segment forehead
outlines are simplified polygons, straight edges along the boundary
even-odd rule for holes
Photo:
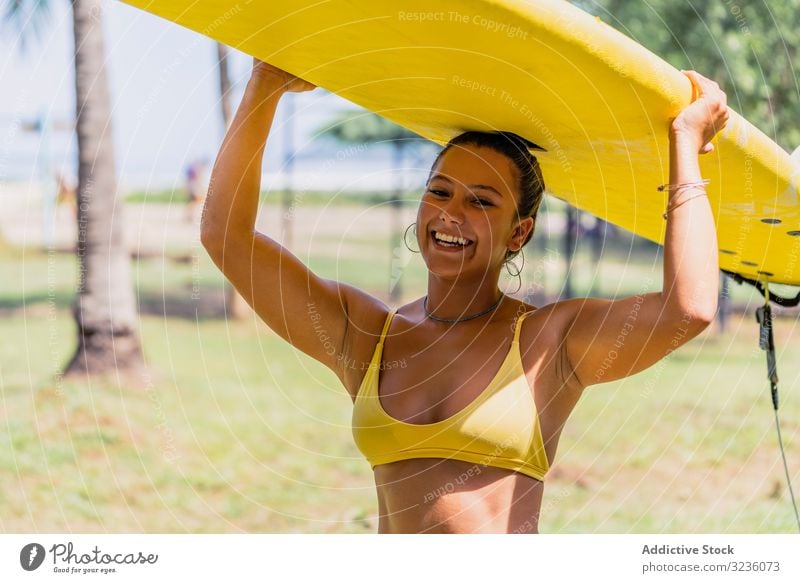
[[[507,156],[490,148],[472,145],[452,146],[452,147],[442,155],[438,163],[432,170],[432,175],[441,174],[449,178],[460,185],[483,184],[491,186],[502,193],[514,194],[517,177],[513,163]]]

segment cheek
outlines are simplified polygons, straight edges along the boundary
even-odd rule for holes
[[[425,234],[430,227],[432,217],[429,209],[420,208],[417,213],[415,223],[416,221],[416,226],[415,230],[419,238],[424,238]]]
[[[471,222],[473,231],[480,236],[480,238],[492,246],[496,246],[503,237],[505,232],[503,222],[496,217],[481,213],[476,213]]]
[[[433,217],[437,210],[435,202],[427,197],[423,197],[418,208],[417,217],[417,221],[429,221]]]

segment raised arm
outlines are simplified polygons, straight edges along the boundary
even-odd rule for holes
[[[201,223],[201,242],[215,263],[237,290],[269,327],[294,346],[332,369],[342,378],[343,361],[341,356],[347,331],[349,299],[354,290],[346,285],[317,276],[289,251],[271,238],[255,230],[263,155],[270,129],[280,97],[287,91],[304,91],[314,89],[314,85],[259,61],[254,61],[253,71],[240,105],[223,141],[213,169]]]
[[[703,331],[713,320],[717,307],[719,274],[716,232],[710,205],[701,182],[698,154],[710,152],[713,148],[710,140],[728,121],[726,97],[716,83],[690,70],[687,74],[698,92],[698,98],[674,119],[669,130],[670,156],[669,185],[693,185],[669,190],[663,266],[663,290],[612,301],[597,299],[571,300],[564,305],[569,316],[564,347],[576,381],[583,387],[626,377],[646,369]]]

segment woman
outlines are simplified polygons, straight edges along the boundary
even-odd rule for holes
[[[273,239],[255,231],[263,151],[278,102],[284,92],[312,90],[314,85],[256,60],[251,78],[213,169],[210,192],[204,207],[201,239],[210,256],[265,322],[285,340],[335,371],[354,403],[353,430],[355,441],[374,469],[379,509],[379,532],[536,533],[545,477],[554,457],[562,428],[586,386],[630,376],[648,367],[701,332],[714,318],[718,289],[718,261],[715,228],[699,169],[698,154],[712,150],[711,139],[727,120],[726,98],[715,83],[693,72],[686,72],[700,95],[669,126],[670,156],[663,291],[616,300],[574,299],[536,308],[499,292],[499,271],[531,238],[544,184],[536,162],[518,138],[504,133],[468,133],[452,141],[434,163],[415,222],[418,246],[429,271],[427,296],[394,310],[362,290],[316,275]],[[318,339],[321,328],[334,340],[335,351]]]

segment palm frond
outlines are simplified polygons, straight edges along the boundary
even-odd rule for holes
[[[3,7],[1,16],[4,29],[12,31],[19,40],[20,47],[24,51],[27,46],[27,42],[32,38],[39,42],[43,35],[45,30],[49,23],[52,4],[50,0],[1,0]],[[4,31],[4,36],[9,33]]]

